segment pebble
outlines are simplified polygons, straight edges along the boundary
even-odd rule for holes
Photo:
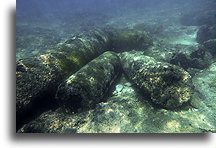
[[[116,90],[117,92],[121,92],[124,86],[120,84],[118,85],[116,85]]]

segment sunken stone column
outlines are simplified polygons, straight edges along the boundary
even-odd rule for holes
[[[152,41],[148,35],[144,30],[139,31],[135,30],[107,28],[97,29],[82,33],[72,37],[65,41],[60,43],[53,49],[46,50],[41,53],[32,57],[25,58],[20,60],[16,62],[16,110],[17,130],[23,124],[28,122],[45,111],[55,108],[57,103],[54,101],[55,93],[60,83],[73,74],[86,64],[106,51],[110,50],[114,51],[119,52],[124,49],[126,50],[135,49],[145,49],[151,45]]]
[[[179,67],[168,63],[158,62],[153,58],[146,56],[141,52],[135,52],[125,52],[121,54],[121,61],[123,68],[123,70],[130,80],[138,86],[143,93],[150,96],[151,101],[160,106],[169,109],[174,109],[181,106],[185,102],[187,102],[190,98],[190,94],[191,82],[189,73],[185,71]]]
[[[57,45],[56,49],[46,50],[45,53],[17,61],[16,64],[16,111],[17,129],[23,124],[27,122],[44,111],[54,107],[56,103],[54,101],[55,93],[59,84],[69,76],[79,70],[83,66],[107,50],[107,45],[109,41],[109,35],[104,29],[103,31],[98,29],[99,30],[95,30],[75,36]]]
[[[93,60],[74,74],[72,75],[64,82],[59,86],[57,91],[56,98],[60,105],[62,105],[70,109],[75,112],[89,109],[93,108],[96,104],[102,101],[104,101],[104,99],[108,93],[110,87],[121,72],[120,68],[120,61],[118,56],[113,52],[106,52],[94,60]]]

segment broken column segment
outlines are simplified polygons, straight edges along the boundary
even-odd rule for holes
[[[190,99],[191,83],[190,77],[189,73],[185,71],[181,68],[177,66],[162,62],[158,62],[153,58],[146,56],[141,52],[131,51],[133,52],[125,52],[121,54],[120,53],[123,70],[130,80],[138,86],[142,93],[147,94],[150,96],[151,101],[160,106],[169,109],[174,109],[181,106],[185,102],[186,102]]]
[[[57,102],[61,105],[59,106],[64,106],[71,109],[72,111],[76,112],[80,110],[87,110],[92,108],[98,103],[105,100],[106,96],[108,93],[109,89],[121,72],[121,69],[119,57],[113,52],[105,52],[105,53],[101,55],[97,58],[93,60],[78,71],[72,75],[64,82],[59,86],[56,95]]]
[[[17,125],[17,129],[23,123],[27,122],[26,118],[31,118],[36,115],[36,116],[45,109],[49,109],[54,99],[55,93],[59,84],[71,74],[75,72],[90,61],[98,56],[107,50],[106,47],[109,41],[109,34],[105,31],[99,30],[96,30],[81,34],[73,37],[57,45],[56,49],[50,50],[46,50],[47,53],[44,53],[40,55],[20,60],[16,62],[16,109]]]
[[[125,29],[118,29],[112,30],[112,36],[110,42],[110,50],[117,52],[127,51],[136,50],[144,50],[148,48],[153,45],[153,41],[149,33],[142,29],[133,29],[129,28],[127,29],[123,28]]]
[[[64,42],[58,44],[55,49],[47,50],[39,55],[20,60],[16,62],[16,99],[17,127],[19,128],[20,125],[29,121],[25,120],[30,117],[37,116],[43,112],[42,108],[46,110],[46,109],[50,109],[51,103],[56,104],[53,101],[58,85],[70,75],[74,73],[86,64],[103,53],[108,50],[118,51],[118,48],[122,46],[128,46],[127,50],[142,48],[150,46],[145,41],[152,41],[146,35],[145,31],[122,29],[105,28],[103,29],[97,29],[74,36]]]

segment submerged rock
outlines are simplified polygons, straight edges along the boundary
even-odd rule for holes
[[[113,52],[105,52],[105,53],[101,55],[97,58],[93,60],[78,71],[74,74],[72,75],[64,82],[59,86],[56,94],[56,98],[60,105],[63,105],[70,108],[73,111],[77,112],[79,108],[80,109],[83,110],[87,110],[92,108],[98,103],[104,100],[108,92],[110,87],[115,81],[121,72],[120,61],[118,55]]]
[[[215,119],[210,112],[204,103],[202,99],[198,99],[200,107],[196,108],[188,107],[178,111],[173,111],[164,109],[160,109],[152,106],[145,96],[140,95],[130,84],[130,87],[124,77],[118,84],[124,86],[120,94],[108,98],[106,102],[102,102],[98,103],[94,109],[80,113],[75,114],[71,113],[64,108],[60,108],[54,111],[45,112],[40,116],[38,118],[23,126],[18,132],[23,133],[71,133],[69,134],[76,133],[200,133],[215,132],[215,122],[213,122]]]
[[[204,42],[203,44],[206,50],[210,52],[215,59],[216,55],[216,39],[211,39],[209,40]]]
[[[213,60],[212,54],[204,47],[199,47],[199,49],[195,51],[194,51],[187,55],[188,54],[179,53],[174,56],[173,57],[170,61],[171,64],[174,64],[179,66],[185,69],[192,68],[200,69],[204,69],[208,67],[208,66],[212,64]]]
[[[205,42],[206,41],[211,40],[209,39],[214,39],[216,38],[215,31],[215,25],[213,26],[208,26],[204,25],[203,27],[202,25],[197,33],[196,41],[201,44]]]
[[[47,50],[46,49],[46,53],[28,58],[17,61],[16,66],[16,97],[17,129],[22,124],[26,122],[28,118],[32,118],[35,116],[37,116],[45,110],[50,109],[52,105],[56,106],[54,100],[55,92],[59,84],[69,76],[77,71],[86,64],[95,58],[103,53],[108,50],[116,50],[123,45],[124,47],[128,46],[127,50],[133,48],[150,47],[151,40],[145,31],[131,30],[124,29],[120,30],[111,28],[102,29],[97,29],[84,33],[75,36],[65,41],[66,42],[59,43],[55,49]],[[120,49],[124,49],[123,47]]]
[[[109,38],[105,31],[96,30],[72,38],[68,40],[63,43],[59,44],[57,49],[47,50],[48,53],[40,55],[17,61],[16,66],[16,102],[17,128],[27,120],[25,119],[31,118],[39,114],[45,110],[51,108],[52,104],[55,106],[54,98],[57,87],[68,75],[75,72],[91,60],[103,53],[106,49],[106,45],[108,42]]]
[[[76,133],[77,129],[77,127],[80,125],[76,122],[80,120],[80,119],[84,119],[80,116],[81,117],[76,117],[72,114],[70,114],[70,115],[64,112],[56,111],[47,111],[49,112],[45,112],[42,114],[36,119],[25,125],[20,129],[17,131],[20,133],[68,133],[66,134]]]
[[[189,73],[185,71],[181,68],[177,66],[168,63],[158,62],[153,58],[146,56],[141,52],[125,52],[120,54],[121,58],[121,62],[123,67],[123,70],[130,80],[135,83],[144,94],[150,95],[150,99],[156,104],[168,109],[174,109],[181,106],[181,105],[189,100],[191,95],[191,82]]]
[[[118,29],[120,30],[115,30],[113,31],[113,35],[110,42],[110,50],[117,52],[125,51],[129,51],[133,49],[136,50],[144,50],[153,45],[153,41],[149,33],[147,32],[143,29]]]

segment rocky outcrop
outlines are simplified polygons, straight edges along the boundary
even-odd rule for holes
[[[158,62],[153,58],[146,56],[141,52],[125,52],[120,54],[123,70],[130,80],[137,85],[140,90],[146,95],[149,95],[151,101],[160,106],[169,109],[174,109],[181,106],[182,104],[186,102],[190,99],[191,91],[191,84],[190,77],[189,73],[185,71],[181,68],[174,65],[168,63]]]

